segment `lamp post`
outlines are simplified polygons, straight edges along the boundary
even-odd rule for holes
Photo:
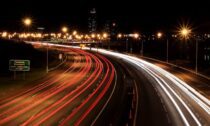
[[[137,33],[135,33],[131,36],[135,39],[138,40],[139,38],[139,34]],[[130,52],[131,54],[133,50],[133,43],[131,43]]]
[[[129,39],[127,35],[126,37],[126,52],[128,52],[128,43]]]
[[[22,21],[24,25],[27,29],[27,32],[32,23],[32,19],[30,18],[24,18]],[[24,32],[25,32],[25,31],[24,30]]]
[[[141,56],[143,56],[144,50],[144,40],[142,38],[141,45],[142,43],[141,48]]]
[[[103,38],[105,42],[108,37],[108,34],[107,33],[103,33]],[[103,47],[103,41],[102,43],[102,49]]]
[[[23,21],[24,25],[28,27],[32,24],[32,20],[30,18],[27,18],[23,19]]]
[[[196,36],[195,41],[195,47],[196,45],[195,49],[196,47],[195,52],[195,72],[197,75],[198,71],[198,39]],[[184,39],[188,39],[191,33],[191,29],[190,29],[186,27],[182,27],[184,28],[180,29],[180,34]]]
[[[98,51],[99,46],[101,39],[101,35],[99,34],[97,34],[97,53]]]
[[[196,56],[195,61],[196,64],[195,65],[195,71],[197,75],[198,71],[198,38],[196,38],[196,51],[195,58]]]
[[[166,38],[166,61],[168,64],[169,54],[169,42],[167,36]],[[158,32],[157,34],[157,38],[160,39],[163,37],[163,33],[162,32]]]
[[[61,28],[63,29],[61,29],[64,34],[66,34],[68,32],[68,28],[65,26],[63,27]],[[65,39],[64,37],[63,40],[66,39],[67,39],[65,35]]]
[[[46,73],[50,72],[49,71],[48,62],[49,53],[48,55],[48,41],[47,43],[47,48],[46,61]]]
[[[95,37],[96,37],[95,33],[92,33],[91,35],[92,43],[96,42],[95,41]],[[91,47],[90,45],[90,49],[91,51]],[[95,46],[95,45],[94,44],[94,46]]]
[[[63,28],[61,29],[63,33],[67,33],[68,29],[68,28],[64,26],[65,27],[61,27]]]

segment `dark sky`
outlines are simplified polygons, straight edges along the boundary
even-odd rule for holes
[[[99,0],[1,0],[0,5],[0,31],[5,29],[12,30],[20,29],[24,26],[21,25],[21,18],[28,16],[33,18],[34,22],[34,27],[42,26],[49,30],[58,30],[63,25],[67,25],[71,28],[85,30],[87,29],[87,24],[88,10],[94,6],[97,10],[98,25],[103,25],[104,22],[109,19],[114,20],[122,30],[135,31],[153,31],[159,29],[171,29],[175,27],[182,22],[188,22],[197,28],[209,26],[210,20],[210,3],[206,0],[196,0],[198,1],[190,0],[168,0],[168,2],[165,0],[103,0],[105,1]]]

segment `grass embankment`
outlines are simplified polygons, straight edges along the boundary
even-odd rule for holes
[[[8,40],[4,40],[0,39],[0,98],[7,96],[16,92],[18,92],[25,88],[30,87],[36,84],[35,82],[46,75],[46,51],[43,49],[35,49],[32,45],[24,43],[25,42],[17,42]],[[31,68],[29,72],[25,72],[25,80],[24,77],[24,73],[22,72],[16,72],[16,79],[14,80],[13,76],[14,72],[9,71],[9,60],[12,59],[26,59],[31,61]],[[54,51],[49,51],[49,61],[50,65],[48,66],[52,67],[60,63],[58,60],[57,55],[58,52]]]

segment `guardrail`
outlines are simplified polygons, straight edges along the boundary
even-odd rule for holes
[[[210,77],[207,76],[200,73],[197,73],[194,71],[181,66],[174,64],[165,62],[161,60],[156,59],[148,57],[136,55],[128,53],[125,54],[131,55],[137,57],[139,57],[145,59],[151,60],[165,64],[178,68],[183,70],[194,74],[204,78],[208,80],[210,80]]]

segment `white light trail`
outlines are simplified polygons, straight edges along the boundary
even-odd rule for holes
[[[171,101],[174,105],[180,116],[185,124],[185,125],[189,125],[189,123],[187,120],[187,119],[179,106],[176,101],[172,96],[171,93],[173,94],[186,109],[195,121],[198,126],[202,125],[201,124],[198,119],[193,112],[180,96],[178,95],[174,89],[172,89],[172,86],[176,86],[177,87],[190,98],[197,104],[209,115],[210,115],[210,102],[207,98],[202,95],[197,91],[191,87],[186,83],[180,79],[170,73],[155,65],[140,59],[139,58],[127,55],[101,49],[93,48],[91,48],[92,51],[96,51],[101,53],[111,55],[122,59],[131,63],[135,64],[139,67],[147,72],[150,76],[154,78],[164,91],[167,95]],[[65,47],[70,48],[68,47],[75,48],[79,48],[81,47],[64,45],[52,44],[48,44],[51,46]],[[170,85],[163,79],[166,78],[170,81],[173,82],[174,85]],[[89,50],[91,49],[87,47],[85,47],[82,49]],[[161,76],[158,75],[160,74]]]

